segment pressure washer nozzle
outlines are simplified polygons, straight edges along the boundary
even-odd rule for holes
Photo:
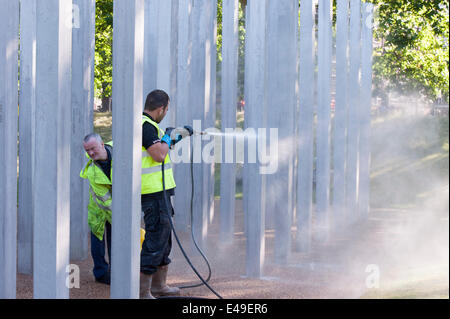
[[[208,133],[204,131],[194,131],[194,135],[207,135]]]

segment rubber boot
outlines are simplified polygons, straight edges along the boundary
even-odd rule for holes
[[[144,273],[141,272],[140,275],[140,299],[156,299],[152,294],[150,288],[152,284],[152,276],[154,275],[148,275]]]
[[[165,295],[179,295],[181,290],[177,287],[171,287],[166,284],[166,281],[168,269],[168,265],[164,265],[166,266],[160,266],[157,268],[157,272],[153,275],[152,283],[151,284],[151,292],[152,294],[164,296]]]

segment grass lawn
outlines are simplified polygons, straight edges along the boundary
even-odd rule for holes
[[[372,126],[371,163],[371,211],[390,211],[391,222],[387,224],[391,233],[382,235],[401,239],[398,241],[394,240],[391,253],[398,262],[397,275],[386,281],[386,284],[363,295],[362,298],[449,298],[448,274],[449,198],[449,117],[433,117],[429,116],[419,117],[394,116],[375,119]],[[378,218],[377,214],[372,214],[372,217]],[[389,253],[390,247],[385,252]]]
[[[416,118],[394,117],[375,120],[372,126],[371,165],[371,207],[411,208],[421,203],[428,197],[443,187],[448,187],[449,169],[449,124],[448,117],[429,117]]]
[[[94,112],[94,132],[99,134],[102,137],[105,142],[111,141],[112,139],[112,116],[111,112],[103,112],[105,113]]]

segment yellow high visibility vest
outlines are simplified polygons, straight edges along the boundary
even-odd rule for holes
[[[150,194],[159,192],[163,191],[162,177],[162,173],[161,168],[162,164],[154,160],[148,153],[146,149],[142,146],[142,171],[141,176],[142,180],[141,185],[141,194]],[[164,175],[165,189],[168,190],[176,187],[175,181],[173,176],[172,165],[168,154],[167,154],[164,161]],[[146,116],[142,116],[142,124],[147,122],[153,125],[157,130],[159,139],[163,136],[164,132],[159,128],[158,124]]]
[[[85,167],[80,171],[80,177],[89,180],[89,190],[90,198],[88,206],[88,224],[92,232],[99,240],[103,240],[104,229],[106,220],[110,223],[112,222],[112,214],[111,210],[112,198],[112,184],[109,178],[104,173],[101,168],[97,166],[95,162],[86,154],[86,156],[89,160]],[[110,150],[112,153],[112,142],[104,144],[111,146]]]

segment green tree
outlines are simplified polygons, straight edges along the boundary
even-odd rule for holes
[[[245,7],[247,3],[247,0],[239,0],[238,23],[239,34],[238,63],[238,94],[239,98],[243,98],[244,94],[244,82],[245,60]],[[217,43],[216,47],[217,53],[217,66],[218,74],[217,93],[220,94],[221,85],[220,84],[221,78],[220,74],[222,58],[222,12],[223,0],[217,0]]]
[[[413,92],[419,92],[431,101],[441,98],[448,103],[449,77],[449,0],[373,0],[375,7],[375,19],[374,38],[377,43],[374,49],[374,65],[373,69],[375,90],[375,94],[382,95],[384,91],[396,90],[405,94]]]
[[[95,94],[97,98],[107,98],[112,96],[112,52],[113,30],[113,0],[96,0],[96,18],[95,51]],[[245,48],[244,44],[245,40],[245,15],[244,15],[246,0],[239,0],[239,61],[238,92],[239,96],[243,97],[244,85],[244,60]],[[217,65],[219,72],[222,59],[221,53],[222,37],[222,0],[218,0],[217,17]],[[218,87],[218,93],[220,93],[220,81]],[[217,74],[220,76],[220,72]]]
[[[96,0],[96,22],[95,45],[95,94],[97,98],[104,98],[111,97],[112,91],[112,52],[113,30],[113,0]]]

